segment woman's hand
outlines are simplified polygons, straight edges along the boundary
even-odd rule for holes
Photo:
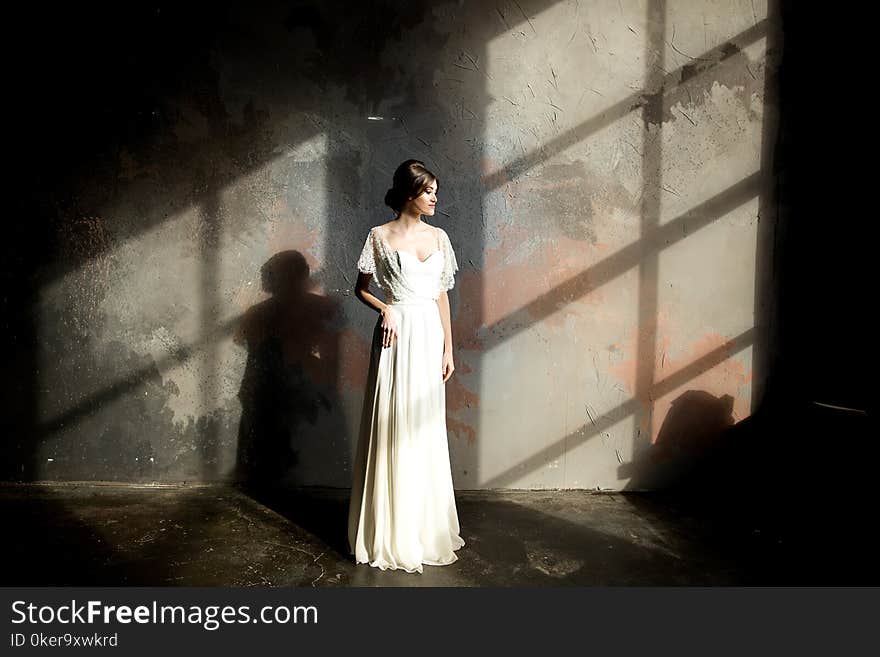
[[[442,368],[443,382],[445,383],[452,375],[455,369],[452,356],[451,351],[444,351],[443,359],[442,364]]]
[[[390,347],[397,338],[398,334],[398,328],[394,314],[390,307],[386,306],[381,312],[382,319],[383,341],[383,347]]]

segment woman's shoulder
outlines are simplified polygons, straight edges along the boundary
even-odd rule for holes
[[[441,238],[447,241],[447,242],[450,241],[447,233],[442,227],[438,226],[434,226],[434,227]]]
[[[368,234],[370,235],[385,236],[389,230],[390,222],[385,223],[381,224],[371,227]]]

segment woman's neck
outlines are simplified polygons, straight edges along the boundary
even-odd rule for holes
[[[404,231],[408,232],[413,229],[418,225],[422,223],[421,216],[420,214],[410,214],[402,212],[398,215],[397,220]]]

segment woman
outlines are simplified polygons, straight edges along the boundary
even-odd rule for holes
[[[420,217],[433,215],[437,197],[438,179],[418,160],[407,160],[398,167],[384,201],[398,213],[394,220],[371,229],[358,262],[359,275],[354,294],[380,315],[373,335],[372,350],[354,470],[348,529],[350,549],[356,560],[381,569],[398,569],[423,573],[423,564],[446,565],[458,560],[454,551],[463,546],[453,491],[446,430],[444,385],[454,371],[448,291],[453,287],[457,262],[449,239],[444,230],[424,223]],[[373,276],[385,295],[384,303],[368,291]]]

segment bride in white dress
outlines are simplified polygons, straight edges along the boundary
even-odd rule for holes
[[[357,562],[380,568],[423,573],[423,565],[446,565],[458,560],[455,551],[463,546],[454,496],[447,439],[444,384],[454,372],[448,292],[453,286],[457,262],[446,231],[422,222],[421,215],[434,215],[438,181],[418,160],[408,160],[399,166],[384,201],[399,213],[393,221],[371,229],[358,262],[359,275],[355,293],[362,302],[380,313],[374,332],[358,445],[354,464],[348,526],[349,544]],[[368,291],[373,277],[384,294],[384,302]]]

